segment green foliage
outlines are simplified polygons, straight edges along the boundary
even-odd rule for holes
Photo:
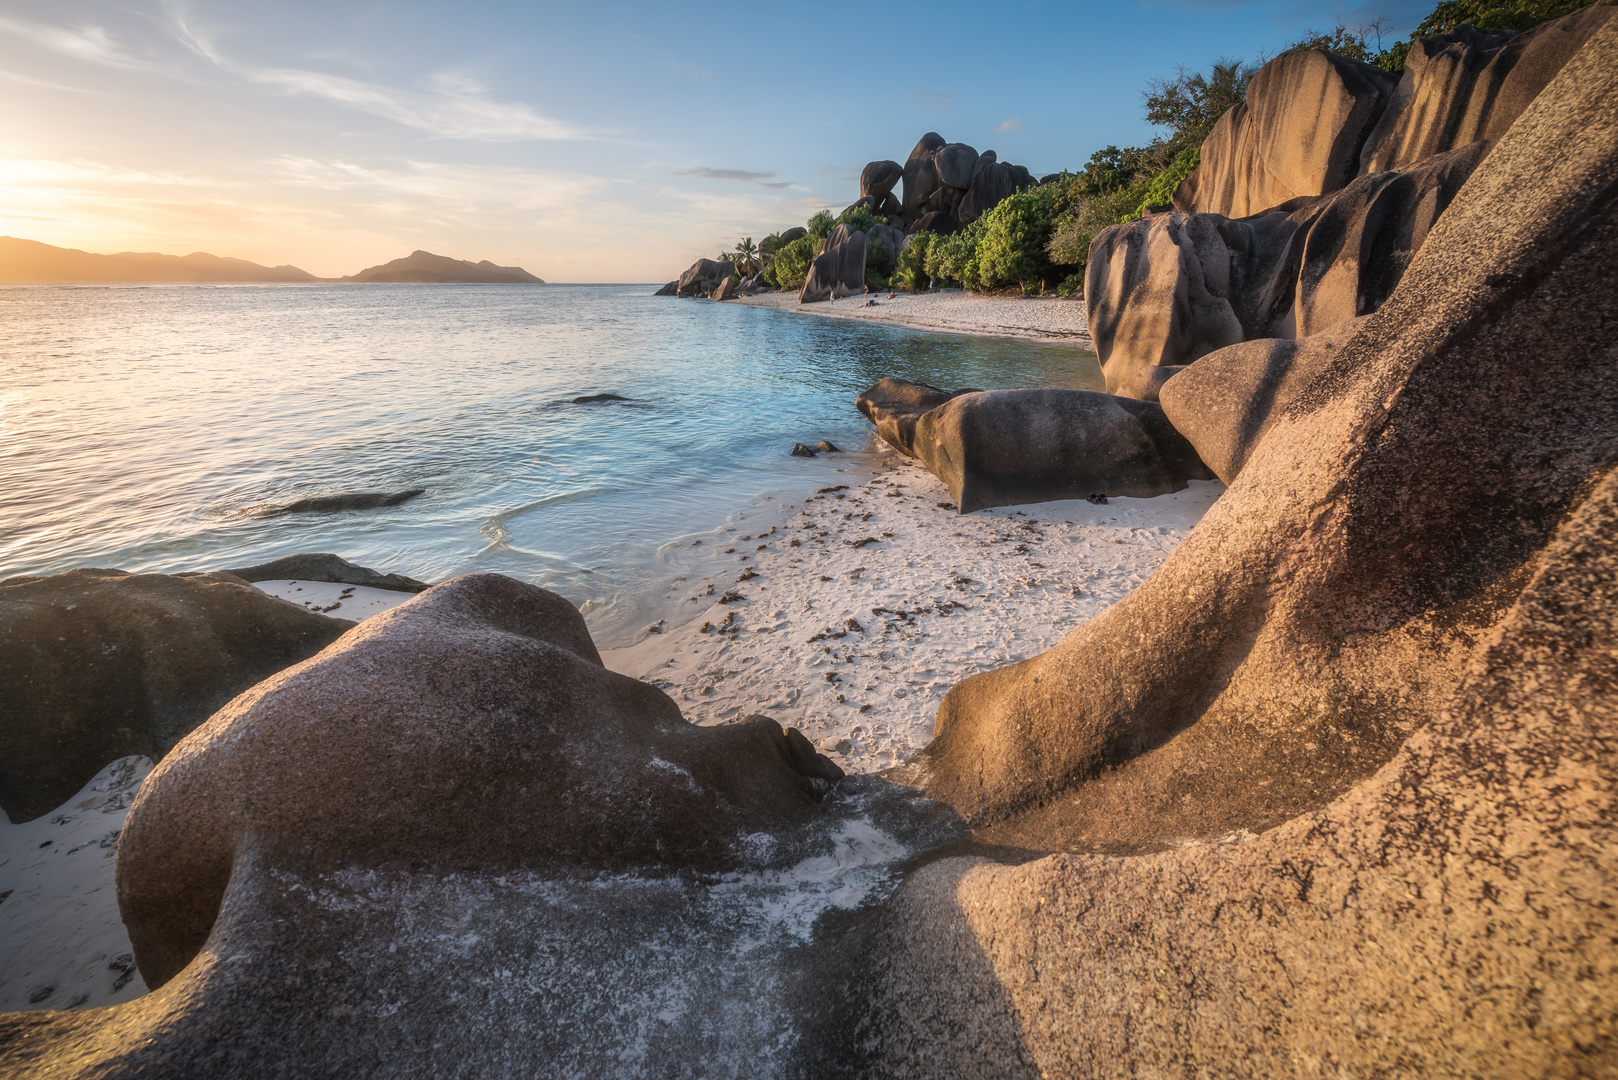
[[[1082,294],[1084,286],[1084,274],[1072,274],[1062,280],[1058,285],[1056,290],[1059,298],[1066,299],[1077,293]]]
[[[1147,184],[1141,201],[1130,219],[1137,219],[1145,215],[1149,207],[1170,204],[1173,194],[1179,185],[1200,163],[1200,146],[1193,146],[1181,151],[1167,169],[1160,173]]]
[[[954,234],[935,237],[926,256],[925,271],[931,279],[956,282],[969,289],[982,287],[978,276],[977,245],[985,220],[981,217]]]
[[[821,211],[812,216],[806,224],[809,236],[818,241],[823,241],[835,228],[837,222],[828,211]]]
[[[864,284],[873,291],[884,289],[890,286],[890,275],[868,267],[864,279]]]
[[[848,224],[851,229],[867,233],[875,224],[885,224],[885,219],[878,216],[866,206],[857,206],[843,212],[836,220],[836,224]],[[828,234],[833,229],[827,229]]]
[[[1076,184],[1053,183],[1009,196],[981,217],[981,236],[976,249],[977,273],[982,286],[990,288],[1011,284],[1020,285],[1025,293],[1038,292],[1055,271],[1047,248],[1060,220],[1071,210],[1076,194]]]
[[[868,237],[866,241],[866,265],[868,271],[875,270],[884,274],[890,272],[894,266],[894,258],[886,243],[877,238]]]
[[[937,237],[934,233],[924,231],[913,234],[898,255],[895,276],[898,282],[911,291],[922,291],[930,286],[930,278],[926,269],[928,255]]]
[[[807,278],[810,266],[817,252],[817,243],[811,236],[805,236],[791,242],[778,250],[773,266],[775,279],[779,287],[790,290],[800,289]]]
[[[1329,33],[1311,29],[1305,37],[1293,43],[1289,48],[1308,48],[1319,49],[1368,63],[1374,63],[1377,53],[1370,44],[1363,30],[1350,30],[1340,20],[1333,31]]]
[[[1248,85],[1264,61],[1262,55],[1255,65],[1222,57],[1214,63],[1208,75],[1179,68],[1174,78],[1150,79],[1145,94],[1147,123],[1171,129],[1173,153],[1187,146],[1200,146],[1220,117],[1231,108],[1244,100]]]
[[[1442,0],[1412,34],[1414,39],[1447,32],[1464,23],[1480,28],[1494,28],[1521,31],[1530,29],[1545,21],[1567,15],[1585,6],[1588,0],[1509,0],[1503,3],[1498,0]]]

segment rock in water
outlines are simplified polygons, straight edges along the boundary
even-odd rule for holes
[[[800,303],[808,303],[852,295],[863,291],[867,250],[865,234],[841,223],[828,238],[825,251],[814,259],[800,295]]]
[[[15,823],[53,811],[114,759],[137,754],[156,760],[229,700],[269,676],[311,656],[355,624],[307,611],[225,574],[132,574],[117,570],[87,569],[42,577],[13,577],[0,583],[0,806]]]
[[[362,492],[305,498],[271,509],[270,514],[317,513],[330,513],[381,508],[395,506],[425,493],[425,489],[418,488],[394,492]]]
[[[835,445],[828,440],[819,440],[813,445],[813,449],[818,453],[841,453],[842,451]]]
[[[670,296],[677,295],[679,286],[677,279],[668,283],[652,295],[657,296]]]
[[[805,457],[812,458],[817,456],[816,450],[802,443],[795,443],[789,452],[791,456]]]
[[[1243,218],[1304,196],[1317,196],[1340,189],[1357,175],[1358,152],[1396,85],[1386,73],[1371,65],[1319,49],[1290,49],[1265,65],[1252,79],[1244,100],[1221,116],[1202,146],[1200,163],[1174,193],[1174,207],[1186,212],[1213,213],[1232,218]]]
[[[955,397],[916,418],[913,449],[929,470],[946,483],[962,515],[988,507],[1080,498],[1099,489],[1113,495],[1148,497],[1183,490],[1189,480],[1214,478],[1185,438],[1174,429],[1158,405],[1095,392],[1054,389],[973,392]]]
[[[922,383],[914,383],[887,376],[860,394],[855,401],[857,409],[875,425],[880,436],[894,448],[912,458],[919,456],[914,448],[915,424],[921,415],[948,401],[958,393],[973,392],[964,390],[953,393]]]
[[[117,867],[118,899],[142,975],[155,989],[194,958],[215,922],[235,863],[252,836],[368,862],[425,862],[445,868],[571,866],[608,870],[642,867],[715,871],[735,864],[743,835],[801,824],[818,812],[819,796],[843,775],[798,734],[759,716],[711,729],[691,726],[660,689],[604,669],[578,610],[556,594],[497,575],[471,575],[446,583],[365,622],[335,647],[241,695],[175,748],[146,781],[124,827]]]
[[[722,262],[708,259],[699,259],[678,280],[676,291],[678,295],[683,297],[698,296],[711,296],[720,283],[735,273],[734,263],[729,261]]]
[[[1232,484],[1264,435],[1294,403],[1304,400],[1309,385],[1331,364],[1341,346],[1358,332],[1368,315],[1305,339],[1260,339],[1226,347],[1203,358],[1197,364],[1181,368],[1150,367],[1139,370],[1133,382],[1140,385],[1150,373],[1185,373],[1169,386],[1165,374],[1157,397],[1172,425],[1192,442],[1199,456],[1226,484]]]
[[[418,580],[394,573],[380,573],[329,553],[300,553],[248,567],[222,571],[249,582],[281,580],[296,580],[328,582],[407,592],[422,592],[431,586]]]

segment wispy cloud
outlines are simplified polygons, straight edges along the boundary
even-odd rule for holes
[[[918,88],[910,91],[908,95],[910,102],[932,111],[943,112],[954,111],[960,108],[960,104],[952,92],[923,88]]]
[[[441,72],[432,76],[423,90],[401,90],[339,75],[294,68],[263,68],[230,59],[206,33],[192,23],[179,3],[166,2],[166,22],[173,36],[192,52],[234,76],[294,94],[319,98],[444,138],[501,142],[535,140],[578,140],[592,137],[578,126],[543,115],[523,102],[494,99],[483,84],[460,72]]]
[[[753,171],[723,168],[698,167],[693,169],[677,171],[670,174],[676,176],[689,176],[707,179],[750,183],[762,188],[773,190],[780,190],[795,186],[792,182],[782,181],[773,182],[766,179],[778,175],[772,171]]]
[[[48,81],[19,73],[0,70],[0,81],[4,81],[21,84],[35,86],[60,92],[92,94],[97,92],[80,87],[74,87]]]
[[[155,64],[132,55],[119,45],[105,29],[99,26],[65,27],[0,15],[0,31],[21,38],[47,50],[85,62],[126,70],[143,71],[157,70]]]
[[[1020,130],[1023,126],[1023,122],[1020,117],[1013,117],[1005,120],[994,129],[997,132],[1002,133]]]

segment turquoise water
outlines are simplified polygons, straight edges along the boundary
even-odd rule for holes
[[[651,296],[647,286],[371,286],[0,285],[0,577],[89,566],[171,572],[240,566],[299,551],[332,551],[366,565],[434,581],[470,571],[499,571],[555,589],[581,606],[605,645],[642,625],[682,580],[711,572],[700,538],[727,524],[766,514],[846,472],[869,470],[871,429],[852,404],[857,392],[887,374],[944,385],[1100,387],[1094,356],[1077,351],[815,318],[790,312]],[[270,508],[313,495],[419,488],[427,493],[397,506],[339,513],[268,514]],[[854,453],[807,460],[788,456],[791,445],[825,438]],[[630,402],[577,405],[572,398],[601,392],[622,395]]]

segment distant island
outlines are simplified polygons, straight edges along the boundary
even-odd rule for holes
[[[338,279],[321,278],[292,265],[266,267],[252,262],[198,252],[183,256],[149,253],[98,254],[0,235],[0,281],[268,282],[273,283],[416,283],[545,284],[543,280],[518,267],[500,267],[486,260],[475,263],[416,250],[409,256]]]
[[[322,280],[292,265],[268,267],[247,261],[198,252],[183,256],[127,252],[108,255],[56,247],[39,242],[6,236],[0,238],[0,280],[25,281],[311,282]]]
[[[518,267],[500,267],[486,260],[477,263],[440,256],[418,249],[407,257],[366,269],[355,275],[340,279],[345,282],[366,283],[503,283],[545,284],[543,280]]]

